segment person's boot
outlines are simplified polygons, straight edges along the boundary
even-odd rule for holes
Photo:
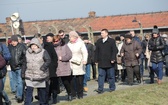
[[[154,82],[154,72],[150,67],[150,84],[153,84]]]
[[[125,78],[126,78],[125,74],[125,70],[123,68],[121,71],[121,81],[124,82],[125,82]]]
[[[165,75],[168,76],[168,68],[165,68]]]
[[[58,92],[54,91],[52,96],[53,100],[52,104],[56,104],[57,102],[57,93]]]
[[[68,101],[72,101],[72,95],[70,94],[68,94]]]
[[[88,91],[88,87],[84,87],[83,90],[85,92],[87,92]]]
[[[11,105],[11,101],[7,102],[5,102],[5,105]]]
[[[0,92],[0,105],[3,105],[2,96],[2,92]]]

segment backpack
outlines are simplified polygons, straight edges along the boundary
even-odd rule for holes
[[[0,46],[2,51],[0,53],[0,70],[4,68],[6,65],[6,61],[4,57],[3,56],[3,48],[1,43]]]

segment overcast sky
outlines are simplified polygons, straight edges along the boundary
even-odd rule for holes
[[[5,18],[10,16],[15,12],[19,12],[21,17],[23,21],[31,21],[42,20],[61,19],[73,18],[82,17],[87,17],[89,11],[94,11],[96,12],[96,16],[103,16],[114,15],[125,14],[140,13],[153,12],[164,11],[168,11],[168,0],[0,0],[0,23],[5,23]]]

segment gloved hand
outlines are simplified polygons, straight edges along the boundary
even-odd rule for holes
[[[46,70],[46,68],[42,66],[41,65],[40,70],[41,70],[45,72]]]
[[[155,46],[157,45],[153,46],[153,50],[157,50],[157,46]]]
[[[2,70],[0,72],[0,78],[3,78],[5,76]]]
[[[25,73],[21,73],[21,78],[24,79],[25,79]]]

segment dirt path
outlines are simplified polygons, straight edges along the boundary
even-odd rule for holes
[[[149,74],[147,70],[145,72],[144,79],[144,83],[138,84],[131,86],[126,85],[126,83],[123,83],[119,81],[120,82],[116,83],[116,90],[119,90],[128,88],[140,86],[145,85],[150,85],[149,83],[149,79],[150,79],[148,74]],[[88,88],[89,88],[88,92],[85,92],[84,94],[84,98],[90,96],[98,95],[96,94],[98,93],[93,90],[97,89],[98,85],[97,81],[93,80],[92,80],[88,82]],[[65,91],[64,91],[58,95],[58,102],[61,103],[66,101],[67,99],[67,95]],[[23,102],[21,103],[17,103],[15,99],[15,96],[13,94],[9,93],[8,95],[10,100],[11,100],[12,104],[10,105],[21,105],[25,104]],[[105,83],[104,88],[104,92],[108,92],[109,91],[109,87],[108,89],[109,84],[107,83]],[[168,82],[168,77],[163,76],[165,77],[163,77],[163,82]],[[38,102],[35,98],[32,105],[38,105]],[[34,89],[34,96],[36,93],[36,89]],[[50,103],[51,105],[51,102]]]

